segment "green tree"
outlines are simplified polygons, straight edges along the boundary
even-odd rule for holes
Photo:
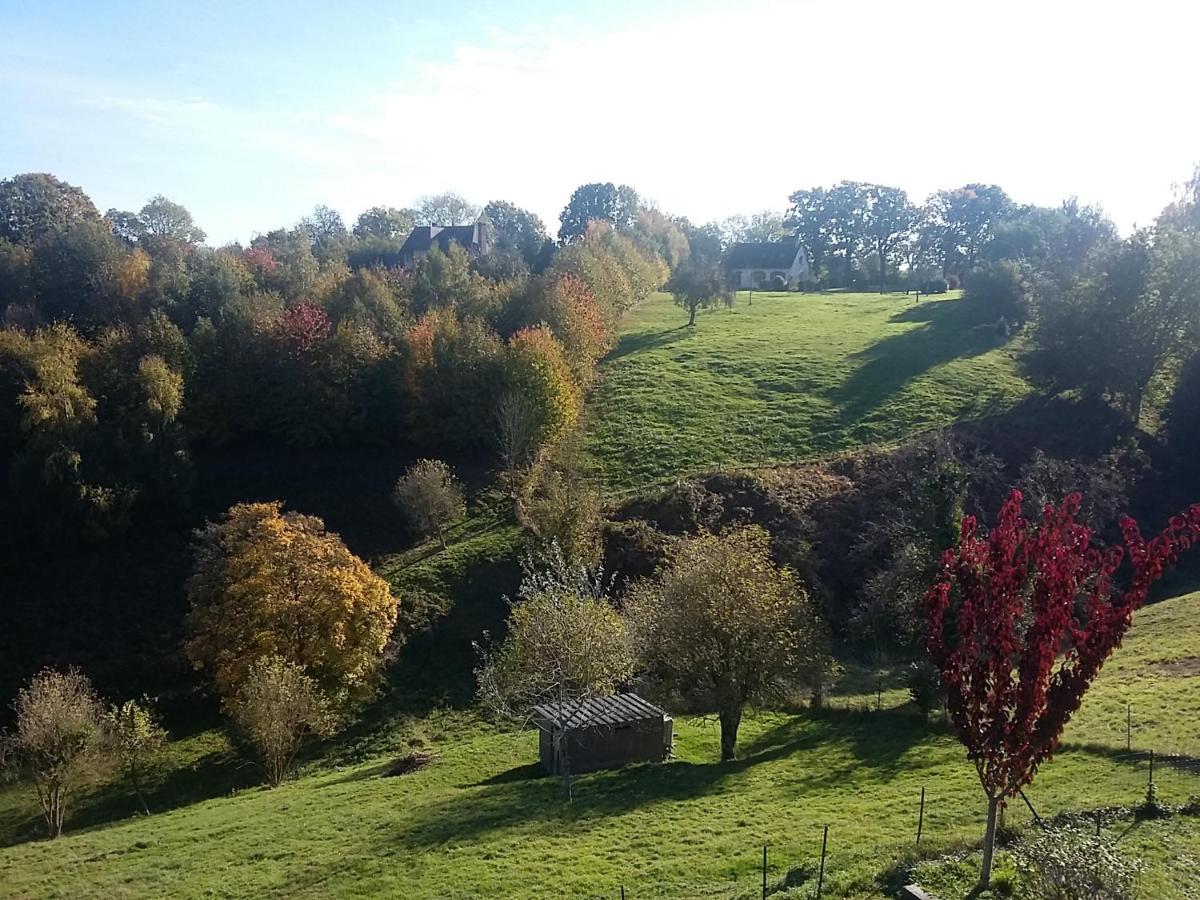
[[[617,186],[610,182],[585,184],[575,190],[562,213],[559,234],[560,241],[567,242],[583,237],[587,232],[589,223],[598,220],[610,222],[618,229],[630,229],[636,221],[640,203],[637,193],[627,185]]]
[[[689,316],[688,327],[694,327],[697,309],[708,308],[722,301],[728,302],[733,298],[718,261],[714,259],[693,255],[677,269],[665,285],[665,289],[672,295],[675,304],[687,310]]]
[[[121,246],[113,236],[109,228],[98,220],[86,219],[53,232],[35,248],[32,264],[32,272],[39,312],[48,321],[68,321],[83,329],[91,329],[116,319],[118,311],[116,285],[117,271],[124,254]]]
[[[459,194],[452,192],[423,196],[416,203],[416,224],[446,226],[467,225],[477,221],[481,211],[480,207],[471,203]]]
[[[717,712],[721,728],[721,760],[733,759],[743,709],[748,703],[778,697],[787,683],[810,679],[825,668],[827,642],[816,613],[795,573],[772,562],[769,535],[756,525],[719,535],[704,534],[680,540],[662,575],[633,585],[626,600],[626,611],[631,622],[645,671],[680,693],[698,709]]]
[[[144,793],[145,780],[153,771],[160,758],[167,739],[167,733],[158,722],[148,702],[140,702],[130,700],[110,708],[106,715],[105,725],[112,752],[124,776],[129,782],[145,814],[149,816],[150,812]]]
[[[538,259],[544,245],[549,239],[544,223],[536,214],[504,201],[490,201],[483,209],[482,216],[490,225],[494,245],[492,252],[511,253],[521,258],[531,268]]]
[[[80,223],[99,220],[99,214],[89,197],[80,188],[67,184],[49,173],[27,173],[0,180],[0,238],[18,244],[30,246],[46,236]]]
[[[416,223],[419,215],[418,210],[407,208],[400,209],[386,206],[375,206],[361,213],[356,220],[353,229],[354,236],[360,239],[375,238],[383,241],[396,242],[397,248],[406,239]]]
[[[442,547],[446,546],[445,527],[466,514],[466,507],[462,489],[449,466],[441,460],[423,459],[413,464],[397,482],[393,490],[393,501],[419,534],[426,536],[436,535]]]
[[[296,757],[308,737],[326,737],[336,732],[338,721],[332,705],[315,680],[300,665],[275,655],[258,659],[250,667],[230,706],[233,718],[259,753],[270,787],[276,787],[283,782],[293,767]]]
[[[999,186],[975,183],[951,190],[939,191],[929,198],[926,208],[926,218],[935,235],[943,272],[956,272],[960,275],[974,268],[983,250],[992,238],[998,225],[1013,213],[1013,202]]]
[[[880,272],[879,290],[882,294],[885,289],[889,262],[894,261],[918,222],[919,212],[902,189],[880,185],[870,184],[863,186],[865,209],[862,218],[862,235],[866,247],[875,254],[879,262]]]
[[[189,244],[202,243],[205,239],[205,232],[196,225],[190,212],[183,206],[159,194],[150,199],[139,212],[137,218],[142,230],[138,237],[149,237],[167,238]]]

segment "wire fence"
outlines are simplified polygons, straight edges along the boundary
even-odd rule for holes
[[[1025,791],[1010,800],[1001,815],[1001,826],[1011,831],[1053,827],[1064,818],[1095,823],[1097,833],[1121,834],[1139,819],[1179,814],[1200,815],[1200,753],[1139,749],[1137,734],[1127,721],[1120,746],[1103,743],[1065,743],[1056,758],[1071,760],[1063,766],[1068,774],[1046,768]],[[853,836],[840,843],[837,825],[815,824],[800,838],[800,852],[794,839],[773,848],[771,844],[746,848],[745,861],[757,862],[753,889],[746,882],[745,869],[732,895],[739,898],[764,897],[803,885],[803,897],[844,897],[831,882],[840,870],[861,869],[865,857],[872,857],[879,871],[901,855],[905,844],[919,858],[920,851],[964,845],[977,847],[986,819],[982,790],[972,803],[964,803],[960,784],[955,791],[944,787],[935,778],[911,792],[911,816],[889,812],[888,837],[877,847],[861,847]],[[626,883],[612,897],[630,898],[659,896],[660,889]],[[889,810],[905,806],[894,793],[882,791],[877,804]]]

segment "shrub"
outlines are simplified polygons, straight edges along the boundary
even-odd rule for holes
[[[104,738],[103,707],[89,679],[75,669],[64,673],[46,670],[37,675],[18,694],[13,706],[16,720],[15,732],[6,739],[3,756],[8,770],[33,782],[50,839],[61,835],[67,802],[73,790],[99,773],[109,759]]]
[[[769,289],[772,291],[782,292],[787,290],[787,281],[783,276],[776,274],[769,281]]]
[[[110,709],[106,717],[106,725],[113,752],[123,774],[128,780],[144,812],[149,815],[150,811],[143,792],[144,779],[157,761],[167,738],[167,733],[159,724],[148,704],[128,701]]]
[[[999,260],[972,271],[966,279],[966,299],[987,310],[991,315],[1019,324],[1028,319],[1030,290],[1020,264],[1012,260]]]
[[[1139,861],[1122,857],[1107,841],[1078,826],[1065,826],[1045,830],[1019,845],[1013,851],[1024,887],[1028,894],[1041,900],[1130,900],[1134,897],[1136,877],[1142,866]]]
[[[328,736],[336,730],[336,720],[329,703],[314,680],[300,667],[278,656],[259,659],[251,668],[232,705],[233,717],[259,753],[270,785],[277,786],[286,778],[305,739],[311,735],[321,737]]]
[[[946,278],[935,277],[924,282],[921,288],[921,293],[932,294],[941,294],[946,292],[948,288],[948,282]]]
[[[927,716],[931,710],[940,708],[945,702],[937,669],[926,659],[911,662],[906,673],[906,683],[911,699],[923,716]]]
[[[437,535],[442,546],[446,546],[444,530],[447,525],[465,514],[465,503],[462,490],[448,465],[440,460],[422,459],[410,467],[396,483],[393,493],[393,500],[413,526],[421,534],[427,536]]]
[[[949,274],[945,280],[946,281],[947,289],[952,290],[957,290],[960,286],[960,280],[958,276],[954,274]]]
[[[1180,458],[1191,459],[1200,451],[1200,353],[1194,353],[1183,365],[1164,414],[1166,435],[1170,446]]]

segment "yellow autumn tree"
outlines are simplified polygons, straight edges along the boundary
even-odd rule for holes
[[[509,341],[505,361],[505,380],[507,390],[525,398],[531,409],[534,444],[538,446],[552,443],[562,436],[579,415],[582,401],[580,389],[574,380],[563,346],[546,326],[518,330]]]
[[[328,697],[336,700],[361,698],[371,687],[397,619],[398,604],[385,581],[374,574],[318,517],[283,511],[280,502],[236,504],[219,520],[196,532],[194,570],[187,586],[190,603],[188,656],[197,668],[207,671],[227,702],[236,696],[256,662],[273,656],[302,668]]]

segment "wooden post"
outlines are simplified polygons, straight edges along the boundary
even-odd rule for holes
[[[882,680],[881,676],[877,676],[877,700],[876,711],[879,711],[881,708],[881,698]]]
[[[762,894],[763,900],[767,897],[767,883],[768,849],[766,844],[763,848],[762,875]]]
[[[916,839],[916,845],[919,847],[923,829],[923,817],[925,802],[925,795],[926,791],[925,787],[922,787],[921,791],[919,817],[917,834]]]
[[[1154,779],[1154,750],[1149,750],[1149,773],[1148,786],[1153,785]]]
[[[827,844],[829,826],[827,823],[824,828],[822,847],[816,898],[820,900],[823,884],[823,876],[825,867]]]
[[[1127,751],[1131,751],[1131,704],[1127,701]]]
[[[620,887],[620,894],[621,900],[625,900],[625,889],[623,883]]]

